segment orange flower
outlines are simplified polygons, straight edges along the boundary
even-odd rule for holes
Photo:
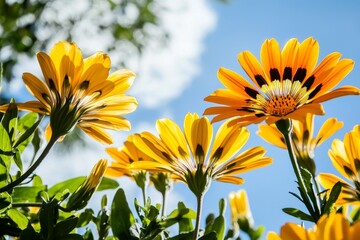
[[[217,90],[204,99],[208,101],[223,105],[207,108],[203,114],[216,115],[211,121],[215,122],[234,117],[231,124],[238,123],[245,125],[253,123],[259,123],[265,120],[269,125],[281,119],[293,119],[300,120],[308,113],[320,115],[324,113],[321,103],[328,100],[346,95],[360,95],[359,89],[352,86],[345,86],[332,90],[353,68],[354,62],[349,59],[340,59],[341,54],[337,52],[329,54],[315,69],[319,54],[319,43],[311,37],[300,43],[295,39],[289,39],[281,52],[278,42],[274,39],[266,39],[261,48],[261,64],[250,51],[241,52],[238,57],[240,64],[255,85],[250,84],[247,80],[235,72],[222,67],[218,71],[218,78],[226,88]]]

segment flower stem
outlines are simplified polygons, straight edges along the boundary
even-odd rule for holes
[[[312,202],[309,199],[308,192],[307,192],[304,180],[294,151],[293,146],[291,135],[292,131],[292,123],[290,119],[281,119],[276,122],[276,125],[280,132],[283,134],[288,151],[292,166],[296,176],[300,190],[303,194],[307,198],[302,200],[307,201],[303,203],[308,207],[308,209],[312,214],[313,210],[314,209],[309,209],[309,208],[308,204]]]
[[[146,197],[146,186],[142,187],[141,186],[142,191],[143,201],[144,207],[146,204],[146,200],[147,202]]]
[[[161,216],[164,217],[166,209],[166,203],[167,191],[165,190],[162,194],[162,207]]]
[[[194,238],[192,239],[197,240],[198,238],[198,237],[200,226],[201,214],[202,208],[203,196],[204,196],[203,194],[199,194],[197,197],[197,210],[196,223],[194,233]]]
[[[31,166],[25,173],[15,180],[7,185],[1,188],[0,189],[0,193],[3,192],[11,190],[15,187],[22,183],[26,178],[30,176],[41,163],[45,157],[46,157],[50,150],[56,142],[57,141],[57,137],[52,137],[48,143],[44,150],[36,161]]]

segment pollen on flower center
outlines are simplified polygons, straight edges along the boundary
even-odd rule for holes
[[[286,95],[288,96],[274,96],[273,98],[268,100],[265,104],[265,108],[266,112],[272,115],[279,116],[284,116],[293,111],[296,109],[296,102],[291,95]]]

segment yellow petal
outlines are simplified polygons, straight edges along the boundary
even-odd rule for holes
[[[125,69],[120,69],[122,70],[115,71],[114,73],[110,74],[107,80],[112,82],[114,83],[116,87],[115,86],[114,92],[115,90],[118,94],[123,93],[129,89],[132,85],[136,76],[135,73],[129,70]]]
[[[287,149],[286,145],[284,141],[283,135],[277,130],[276,126],[273,125],[261,124],[258,128],[257,134],[269,143],[270,143],[281,148]]]
[[[38,99],[39,99],[42,104],[46,106],[50,106],[54,104],[48,88],[45,83],[32,74],[30,73],[24,73],[22,77],[26,86],[30,93]]]
[[[268,232],[266,240],[286,240],[281,238],[280,239],[280,235],[279,237],[275,232]]]
[[[245,128],[238,125],[229,126],[229,120],[221,125],[218,130],[216,134],[212,149],[210,156],[210,161],[215,161],[219,165],[226,161],[236,154],[243,146],[247,141],[250,135],[249,131]]]
[[[309,234],[307,233],[306,229],[296,224],[292,223],[287,223],[281,227],[280,234],[281,238],[285,240],[315,240],[315,238],[310,238]]]
[[[180,128],[175,122],[169,119],[161,119],[156,121],[156,128],[158,132],[161,139],[173,156],[178,159],[182,159],[186,160],[190,162],[190,155],[186,141],[185,137]]]
[[[314,140],[315,140],[317,146],[319,145],[331,136],[336,132],[342,128],[344,124],[343,122],[339,121],[335,118],[329,118],[331,119],[327,119],[321,127],[319,131],[319,132]]]
[[[262,65],[269,79],[274,80],[281,80],[281,76],[282,72],[280,72],[281,70],[281,52],[280,47],[278,43],[275,39],[267,39],[263,44],[260,52]],[[274,72],[278,72],[275,75]]]
[[[184,132],[188,143],[191,149],[192,154],[195,158],[197,162],[203,163],[207,156],[210,145],[212,138],[212,126],[209,120],[205,117],[199,118],[197,114],[192,114],[188,113],[185,117],[184,122]]]
[[[79,79],[82,72],[83,64],[83,60],[82,55],[80,50],[76,44],[64,41],[61,41],[54,45],[54,46],[50,51],[50,56],[58,73],[58,90],[62,93],[62,87],[65,76],[68,76],[69,81],[72,87],[77,83],[78,79]]]
[[[106,144],[112,144],[113,142],[113,141],[112,137],[101,128],[95,126],[87,127],[83,127],[80,125],[78,125],[83,131],[91,137],[100,142]]]
[[[241,52],[238,56],[238,60],[240,64],[244,70],[247,74],[258,87],[259,89],[264,84],[269,84],[270,82],[266,77],[262,67],[259,62],[256,58],[252,53],[248,51],[243,51],[245,52]]]

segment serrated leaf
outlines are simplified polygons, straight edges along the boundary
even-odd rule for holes
[[[104,177],[103,177],[100,184],[97,189],[97,191],[101,191],[111,189],[115,189],[119,187],[119,183],[115,180],[110,178]]]
[[[130,227],[135,223],[135,219],[130,209],[127,201],[126,198],[124,190],[120,188],[121,189],[118,189],[114,197],[111,208],[110,224],[113,232],[113,235],[120,239],[132,239],[130,233]]]
[[[314,220],[311,216],[305,213],[298,209],[292,208],[283,208],[282,210],[286,213],[297,218],[299,218],[299,219],[313,222]]]
[[[13,208],[10,208],[6,213],[9,218],[16,223],[18,227],[22,230],[26,229],[29,222],[26,216],[17,210]]]
[[[331,209],[335,203],[339,196],[340,195],[342,186],[340,181],[339,180],[332,188],[329,197],[326,202],[324,208],[324,213],[330,214]]]

